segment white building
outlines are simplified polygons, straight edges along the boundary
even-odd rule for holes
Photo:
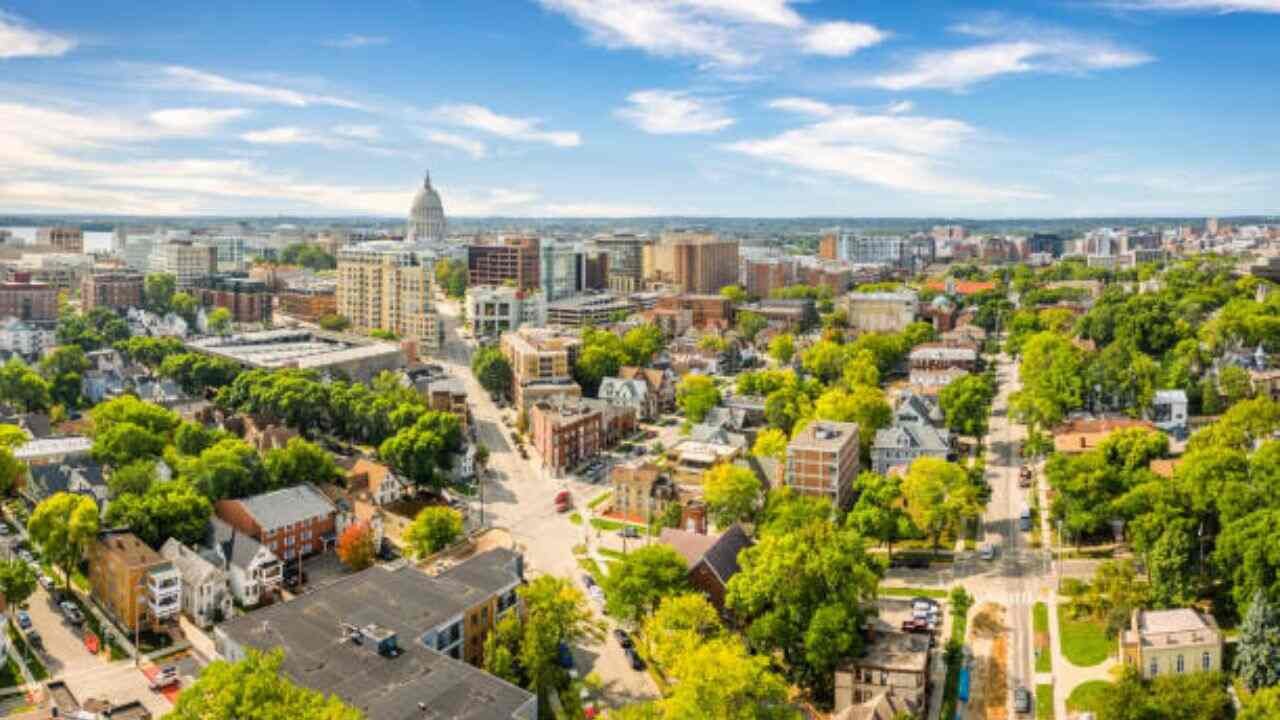
[[[56,335],[55,331],[34,326],[15,317],[8,317],[0,321],[0,349],[13,353],[29,356],[41,355],[47,349],[56,345]]]
[[[1151,418],[1154,425],[1163,431],[1178,434],[1185,432],[1187,427],[1188,413],[1188,399],[1184,390],[1178,389],[1173,390],[1161,390],[1156,392],[1152,403]]]
[[[209,237],[201,238],[201,242],[215,248],[216,254],[216,271],[221,272],[237,272],[245,269],[245,239],[243,235],[235,234],[220,234]]]
[[[212,517],[210,523],[209,551],[220,559],[227,575],[231,591],[237,602],[246,607],[256,606],[262,599],[271,595],[281,586],[283,578],[283,564],[273,552],[253,538],[237,530],[217,517]]]
[[[541,326],[546,323],[547,306],[543,295],[535,291],[523,291],[515,287],[484,285],[467,287],[465,299],[467,320],[475,337],[496,336],[516,329],[523,325]]]
[[[217,267],[217,251],[213,246],[188,240],[171,240],[154,247],[151,256],[150,268],[152,272],[168,273],[176,277],[177,288],[189,288],[199,279],[214,273]]]
[[[169,538],[161,548],[161,555],[171,562],[181,575],[184,591],[181,597],[181,609],[195,624],[206,629],[215,623],[231,617],[233,604],[228,575],[222,567],[221,558],[214,552],[206,550],[207,555],[190,548],[173,538]]]
[[[417,243],[442,243],[446,236],[446,221],[440,197],[431,184],[429,173],[425,173],[422,185],[415,194],[408,217],[406,241]]]

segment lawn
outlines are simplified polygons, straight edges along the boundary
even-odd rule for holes
[[[612,495],[612,491],[605,491],[588,502],[588,508],[594,509],[602,503],[609,499]]]
[[[573,512],[568,516],[568,520],[575,525],[581,525],[583,521],[581,514],[577,512]]]
[[[1088,620],[1078,621],[1069,619],[1060,613],[1059,617],[1062,651],[1067,661],[1079,667],[1088,667],[1100,664],[1106,660],[1115,648],[1113,641],[1106,636],[1105,627],[1099,622]]]
[[[1036,684],[1035,703],[1037,720],[1054,720],[1055,716],[1053,684]]]
[[[13,658],[8,658],[0,670],[0,687],[8,688],[22,685],[25,681],[21,674],[20,670]]]
[[[915,597],[917,596],[938,599],[944,599],[948,597],[949,590],[945,589],[905,587],[882,587],[878,588],[880,596],[895,597]]]
[[[1066,707],[1069,712],[1076,712],[1091,711],[1096,713],[1101,710],[1105,694],[1111,684],[1102,680],[1093,680],[1080,684],[1073,689],[1066,701]]]
[[[598,551],[601,556],[615,560],[621,560],[626,556],[621,552],[607,548],[600,548]]]
[[[1047,606],[1044,602],[1036,602],[1033,608],[1034,646],[1035,652],[1035,672],[1052,672],[1052,655],[1050,649],[1049,622]]]

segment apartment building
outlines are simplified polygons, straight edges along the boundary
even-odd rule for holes
[[[375,329],[390,331],[402,338],[416,342],[420,353],[428,354],[439,349],[443,341],[443,328],[432,304],[433,270],[431,263],[415,246],[391,241],[375,241],[341,249],[337,259],[338,282],[336,296],[337,313],[351,322],[353,330],[366,333]]]
[[[332,281],[314,281],[290,284],[286,288],[275,293],[279,311],[284,315],[309,322],[317,322],[321,316],[337,314],[336,283]]]
[[[467,249],[468,271],[468,285],[496,285],[511,284],[521,290],[537,290],[540,286],[540,241],[537,237],[503,236],[496,238],[487,238],[469,245]]]
[[[649,238],[629,233],[615,233],[611,235],[601,235],[593,238],[592,243],[609,255],[607,287],[612,293],[628,294],[642,290],[644,281],[644,250],[650,243]]]
[[[853,292],[846,297],[845,305],[849,327],[859,332],[900,332],[917,319],[918,299],[914,292],[873,292],[869,293]]]
[[[613,491],[611,502],[613,511],[631,521],[647,523],[654,518],[663,517],[671,503],[680,501],[680,490],[672,476],[666,469],[646,460],[638,459],[614,465],[610,472],[610,481]]]
[[[693,231],[673,231],[662,233],[658,243],[645,247],[642,253],[645,281],[670,286],[683,293],[706,294],[718,293],[722,287],[738,283],[739,243],[735,240],[724,240],[714,233]]]
[[[194,293],[198,302],[206,308],[218,307],[228,309],[235,323],[256,323],[271,324],[273,310],[273,295],[264,282],[243,277],[223,275],[217,275],[198,279],[195,283]]]
[[[690,328],[724,330],[732,327],[734,320],[734,310],[731,300],[717,293],[712,294],[687,294],[663,296],[659,298],[654,308],[646,314],[648,318],[668,335],[673,337],[681,335]]]
[[[748,295],[760,298],[768,298],[776,291],[789,286],[795,284],[796,270],[794,261],[784,258],[775,258],[758,261],[747,260],[743,264],[743,271],[744,287]]]
[[[118,311],[123,311],[129,308],[143,306],[145,278],[142,273],[128,271],[93,272],[83,279],[81,289],[81,299],[83,310],[87,312],[96,307],[104,307]]]
[[[175,620],[181,608],[182,584],[181,575],[176,567],[130,532],[114,530],[100,532],[95,542],[90,545],[88,555],[92,595],[117,621],[131,632],[140,629],[153,629]]]
[[[1223,669],[1224,639],[1213,617],[1189,607],[1165,610],[1133,610],[1130,627],[1121,633],[1119,641],[1120,656],[1126,664],[1136,669],[1144,679],[1150,680],[1160,675],[1219,671]]]
[[[598,455],[603,446],[604,414],[579,400],[557,402],[544,400],[536,403],[529,409],[532,443],[539,453],[543,465],[556,473],[560,473]]]
[[[77,227],[63,226],[54,226],[52,227],[42,227],[37,230],[36,241],[37,245],[51,246],[56,252],[79,253],[84,253],[84,239],[82,229]]]
[[[512,286],[489,286],[468,286],[465,295],[466,318],[475,337],[495,337],[525,325],[539,326],[546,323],[547,306],[544,294],[533,291],[522,290]]]
[[[26,322],[55,322],[57,318],[57,298],[58,290],[55,286],[44,283],[32,282],[29,274],[16,273],[10,282],[0,283],[0,317],[15,317]]]
[[[336,544],[336,508],[324,494],[308,483],[240,499],[219,500],[214,507],[214,515],[230,526],[259,542],[285,563],[284,573],[286,577],[297,571],[298,563],[292,561],[329,550]]]
[[[184,289],[193,287],[197,281],[217,272],[217,249],[211,246],[186,239],[184,240],[171,240],[155,246],[152,250],[150,261],[150,271],[170,274],[175,276],[177,288]]]
[[[581,327],[585,325],[601,326],[610,323],[619,315],[626,316],[635,311],[635,305],[627,299],[617,297],[611,294],[590,294],[565,299],[551,303],[547,306],[546,317],[547,324],[568,327]]]
[[[544,297],[548,303],[564,299],[581,293],[585,288],[585,254],[581,244],[547,240],[542,240],[539,249],[539,281]]]
[[[828,498],[836,508],[846,508],[852,498],[852,484],[859,471],[859,427],[857,423],[816,420],[805,427],[788,445],[786,455],[785,483],[801,494]]]
[[[503,335],[500,341],[500,349],[511,365],[513,374],[513,400],[519,411],[527,411],[534,401],[559,396],[581,397],[581,389],[573,379],[572,372],[581,348],[581,339],[575,334],[562,333],[552,330],[526,327]]]

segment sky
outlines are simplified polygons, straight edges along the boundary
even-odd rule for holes
[[[1055,0],[978,3],[961,0],[445,0],[309,3],[218,2],[108,3],[77,0],[0,0],[0,213],[72,213],[160,215],[404,215],[427,170],[451,216],[623,217],[657,215],[781,217],[1060,217],[1276,213],[1280,186],[1280,0]]]

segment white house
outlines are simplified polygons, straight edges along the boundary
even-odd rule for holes
[[[221,558],[210,549],[200,552],[189,547],[171,537],[162,546],[161,555],[171,562],[181,575],[184,590],[181,596],[181,610],[195,623],[204,629],[231,617],[233,603],[228,574],[223,568]]]
[[[657,398],[650,390],[647,382],[641,379],[625,379],[614,377],[607,377],[602,379],[597,396],[611,405],[630,408],[634,409],[641,420],[653,420],[657,414]]]
[[[1180,389],[1156,391],[1152,405],[1151,418],[1154,425],[1161,430],[1178,435],[1185,433],[1187,428],[1188,412],[1188,401],[1185,391]]]
[[[0,322],[0,349],[29,357],[41,355],[45,349],[53,347],[56,343],[56,336],[54,330],[37,327],[14,317],[8,317]]]
[[[210,519],[209,549],[222,561],[224,570],[227,574],[233,597],[243,606],[249,607],[257,605],[263,597],[268,596],[281,586],[283,578],[283,564],[275,554],[252,537],[240,532],[217,517]]]
[[[384,506],[406,498],[413,490],[408,481],[386,465],[372,461],[362,457],[356,460],[347,473],[347,487],[353,495],[363,495],[367,492],[367,499],[377,506]]]

